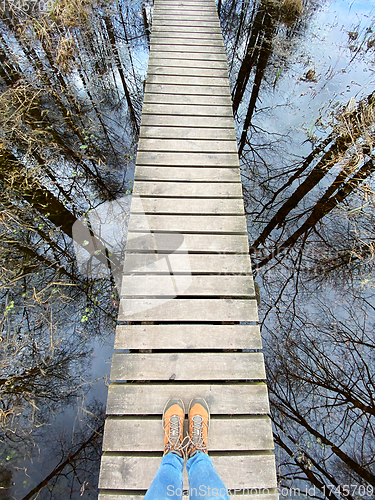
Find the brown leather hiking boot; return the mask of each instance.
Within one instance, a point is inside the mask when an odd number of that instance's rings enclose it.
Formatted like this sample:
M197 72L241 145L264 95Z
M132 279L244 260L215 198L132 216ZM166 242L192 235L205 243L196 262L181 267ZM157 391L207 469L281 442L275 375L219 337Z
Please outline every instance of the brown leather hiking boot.
M189 443L187 451L187 457L188 459L195 455L197 451L208 453L208 432L210 415L209 417L209 408L207 403L204 399L196 398L190 402L188 414L189 422Z
M183 425L185 414L185 410L183 402L181 399L170 399L165 406L163 414L163 426L165 435L164 438L164 455L171 452L183 458L184 458L183 440Z

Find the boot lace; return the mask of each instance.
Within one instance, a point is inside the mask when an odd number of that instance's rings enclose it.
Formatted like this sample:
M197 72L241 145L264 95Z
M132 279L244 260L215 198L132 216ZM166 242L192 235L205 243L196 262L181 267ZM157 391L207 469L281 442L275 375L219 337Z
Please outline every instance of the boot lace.
M185 437L181 442L180 438L181 432L181 423L179 415L172 415L169 419L169 431L165 430L165 435L168 441L164 449L164 455L172 451L177 452L183 456L187 445ZM168 428L166 424L165 429Z
M192 419L192 438L189 437L189 453L190 457L196 451L202 451L207 453L207 443L204 442L203 436L203 432L204 426L208 428L207 424L204 421L203 417L199 415L195 415Z

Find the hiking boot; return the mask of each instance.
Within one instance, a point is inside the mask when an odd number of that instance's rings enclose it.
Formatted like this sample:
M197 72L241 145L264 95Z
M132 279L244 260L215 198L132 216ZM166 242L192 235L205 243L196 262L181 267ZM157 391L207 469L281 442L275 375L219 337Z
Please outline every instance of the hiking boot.
M189 443L187 451L187 457L188 459L194 456L198 450L207 454L208 452L208 432L210 415L209 417L209 408L207 403L204 399L196 398L190 402L188 414L189 422Z
M164 455L171 452L183 458L184 458L183 442L183 425L185 414L185 410L183 402L181 399L170 399L165 406L163 414L164 442Z

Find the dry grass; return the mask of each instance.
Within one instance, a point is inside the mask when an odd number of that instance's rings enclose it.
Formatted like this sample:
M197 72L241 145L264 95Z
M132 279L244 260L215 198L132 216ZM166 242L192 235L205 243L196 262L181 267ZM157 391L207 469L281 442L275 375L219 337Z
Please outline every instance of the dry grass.
M53 20L55 18L57 22L61 24L68 28L74 28L79 26L83 24L87 24L89 20L89 7L92 6L92 0L62 0L55 3L52 9L49 14Z
M302 0L283 0L280 9L280 20L287 25L292 25L302 15L303 9L303 5Z
M68 37L64 37L60 39L57 49L55 61L58 66L63 73L68 73L72 71L76 66L75 56L76 52L76 46L72 38Z

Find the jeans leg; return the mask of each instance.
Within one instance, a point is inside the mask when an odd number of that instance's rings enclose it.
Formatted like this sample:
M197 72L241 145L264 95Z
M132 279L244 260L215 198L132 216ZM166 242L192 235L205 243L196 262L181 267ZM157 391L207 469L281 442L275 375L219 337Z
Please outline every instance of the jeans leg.
M226 487L213 466L211 458L205 453L201 452L197 452L193 457L187 460L186 464L189 480L189 494L190 500L229 500L229 498Z
M145 495L144 500L182 500L183 476L184 460L174 453L167 453L163 458L160 466L156 474L154 479Z

